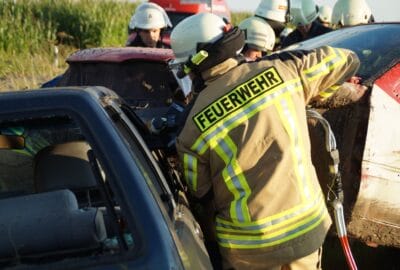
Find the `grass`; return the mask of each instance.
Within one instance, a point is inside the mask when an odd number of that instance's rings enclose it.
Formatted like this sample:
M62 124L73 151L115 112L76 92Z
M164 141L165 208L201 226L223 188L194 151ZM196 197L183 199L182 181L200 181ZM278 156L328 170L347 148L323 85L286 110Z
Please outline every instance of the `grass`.
M64 59L71 53L79 49L94 47L115 46L124 46L127 35L127 25L136 5L128 2L105 0L1 0L0 5L0 91L24 89L29 88L37 88L44 82L63 72L68 67ZM250 13L232 13L232 23L236 25L245 18L250 16ZM56 48L59 53L55 54Z
M65 57L77 49L106 46L122 46L125 42L127 31L127 24L135 8L135 4L102 0L1 0L0 4L0 37L0 91L17 89L36 88L42 83L63 72L66 68ZM58 56L55 55L55 47L59 52Z

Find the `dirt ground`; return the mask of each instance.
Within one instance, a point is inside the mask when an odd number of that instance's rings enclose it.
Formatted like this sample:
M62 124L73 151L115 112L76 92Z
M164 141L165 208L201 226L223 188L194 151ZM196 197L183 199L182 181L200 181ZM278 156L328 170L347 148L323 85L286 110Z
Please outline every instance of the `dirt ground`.
M382 247L370 247L365 244L351 239L350 244L353 255L359 270L400 270L400 249L396 248ZM338 238L334 236L328 236L325 242L323 249L322 268L325 270L344 270L348 269L344 255Z

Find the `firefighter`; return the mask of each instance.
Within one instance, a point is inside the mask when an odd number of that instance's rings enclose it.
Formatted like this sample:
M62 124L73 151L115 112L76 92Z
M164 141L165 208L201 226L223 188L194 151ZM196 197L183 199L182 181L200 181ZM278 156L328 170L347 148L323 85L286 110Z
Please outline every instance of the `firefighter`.
M266 55L270 53L274 48L275 42L275 33L271 27L266 21L259 18L253 16L253 17L248 18L239 23L238 27L245 31L245 44L244 48L242 52L247 60L253 61Z
M332 15L332 24L337 28L356 25L361 24L366 24L371 23L375 21L371 9L365 0L338 0L335 4L333 8Z
M176 140L177 151L182 162L182 172L193 197L206 207L205 215L213 220L211 228L202 223L207 239L216 239L225 269L278 269L282 266L292 267L304 264L299 269L317 269L321 254L321 248L331 222L311 159L305 108L312 99L326 99L337 90L338 86L354 75L360 64L355 53L348 50L325 46L309 51L292 51L277 53L249 63L240 60L238 53L244 45L244 33L236 27L230 29L221 18L211 13L200 13L187 18L177 25L171 33L171 45L176 57L171 67L180 70L177 74L181 77L188 75L195 83L198 94L184 125Z
M254 16L259 17L267 21L267 22L273 29L276 37L280 37L281 33L286 26L290 19L289 10L288 6L290 0L261 0L255 11ZM278 47L279 45L279 39L276 39L275 46Z
M290 13L292 17L291 22L297 28L285 38L281 43L281 47L283 48L298 42L306 40L328 32L332 31L332 29L324 26L318 22L319 10L318 6L315 4L314 0L298 0L299 5L295 5L294 1L290 7Z
M132 16L128 28L128 32L129 36L125 46L130 46L158 48L169 48L169 45L164 43L162 39L163 33L168 27L172 27L170 20L164 9L155 3L150 3L146 2L141 4L136 8L135 12Z
M319 14L318 19L319 23L325 26L326 27L331 28L332 12L332 8L328 5L322 5L320 6L319 7Z

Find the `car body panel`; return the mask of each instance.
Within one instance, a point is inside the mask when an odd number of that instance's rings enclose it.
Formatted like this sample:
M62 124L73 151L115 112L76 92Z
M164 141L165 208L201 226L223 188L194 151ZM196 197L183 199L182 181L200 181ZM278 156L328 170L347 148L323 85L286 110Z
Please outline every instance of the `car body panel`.
M95 156L106 174L116 200L121 208L127 228L134 233L135 239L134 248L102 256L98 253L87 257L67 259L63 258L62 262L58 261L31 265L25 261L25 265L18 264L19 259L24 263L24 257L19 258L15 266L19 269L49 268L56 267L60 269L122 269L206 269L211 267L207 254L201 240L201 232L192 230L196 221L189 216L190 212L186 212L186 217L192 222L192 226L182 233L183 227L181 223L179 203L173 200L173 196L162 171L157 164L138 131L120 108L120 99L114 92L103 87L89 87L84 89L76 87L59 88L9 92L0 94L0 124L4 126L23 120L29 122L33 119L44 119L35 123L40 126L49 119L59 116L67 115L77 123L85 138L92 148ZM190 250L204 251L197 258L187 254ZM120 130L124 130L132 135L123 135ZM0 258L0 265L4 262L4 258ZM190 233L193 240L188 241ZM187 241L182 242L181 237ZM5 153L1 150L0 155Z
M400 88L400 64L398 64L377 80L372 90L370 101L370 110L367 135L365 143L365 147L363 155L360 186L356 202L353 209L351 220L349 226L349 231L365 241L400 247L400 233L392 228L398 228L400 224L400 198L399 194L400 188L400 125L397 124L400 113L400 100L398 95Z
M361 77L362 84L368 87L368 91L360 99L352 101L338 96L333 97L334 102L317 108L329 122L335 135L340 156L340 169L345 197L344 202L346 222L350 236L373 245L380 245L400 247L400 200L398 194L400 190L400 127L397 122L400 114L400 71L400 23L377 23L339 29L312 39L292 45L286 50L299 49L310 49L325 45L350 49L357 53L362 64L356 75ZM313 126L309 128L312 141L313 161L322 186L326 194L331 181L327 173L328 169L327 163L328 159L324 158L322 134L317 127Z

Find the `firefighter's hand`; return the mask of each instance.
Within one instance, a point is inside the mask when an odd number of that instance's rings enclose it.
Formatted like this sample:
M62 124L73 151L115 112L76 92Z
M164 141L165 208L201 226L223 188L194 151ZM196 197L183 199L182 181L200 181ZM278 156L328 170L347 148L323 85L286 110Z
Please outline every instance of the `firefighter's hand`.
M163 117L156 117L152 119L149 124L149 129L152 134L156 134L157 135L161 133L168 125L167 122L167 118Z

